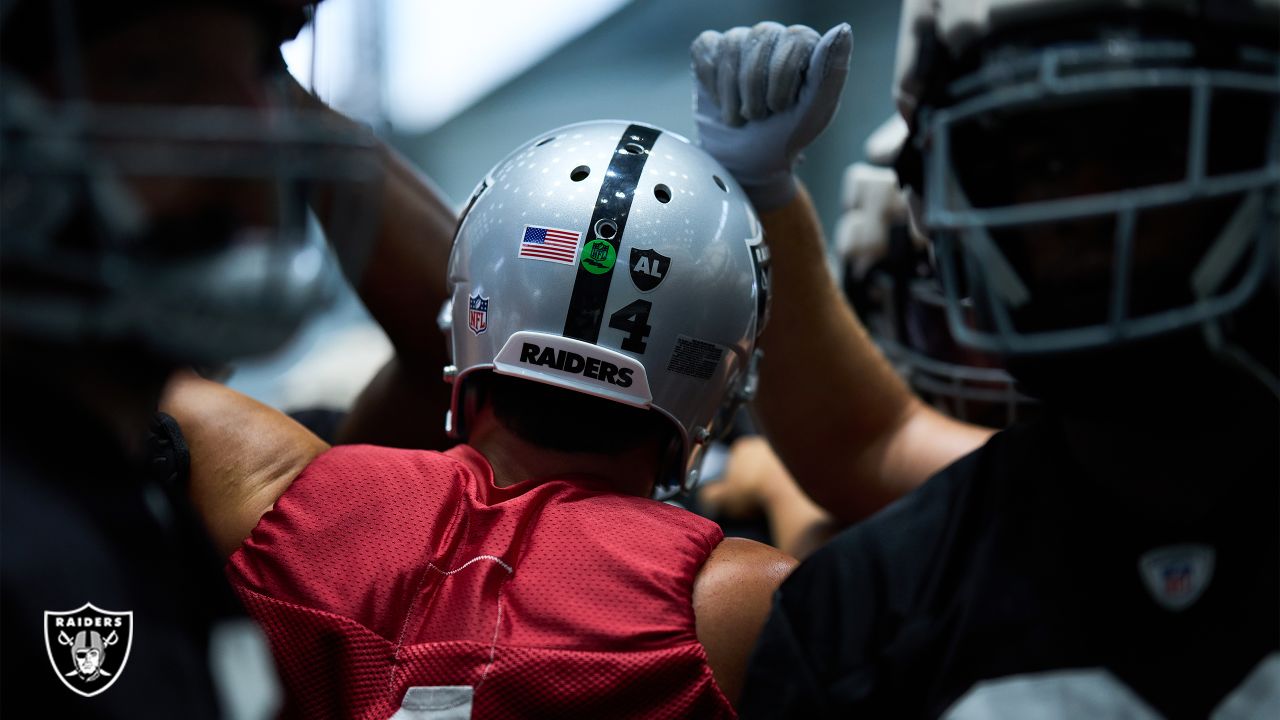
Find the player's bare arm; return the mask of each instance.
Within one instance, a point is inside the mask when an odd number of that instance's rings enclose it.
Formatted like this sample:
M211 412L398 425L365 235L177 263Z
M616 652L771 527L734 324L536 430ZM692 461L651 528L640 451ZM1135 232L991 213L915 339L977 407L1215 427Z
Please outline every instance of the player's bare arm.
M791 203L761 217L770 244L774 297L771 320L760 341L770 362L762 363L760 388L756 401L758 416L774 448L807 493L839 519L851 521L867 516L922 483L935 472L985 442L991 430L953 420L922 402L912 393L875 346L826 269L825 245L820 225L807 193L800 187Z
M214 382L202 379L190 373L180 373L169 383L159 408L179 421L190 452L190 492L193 503L203 519L219 552L228 557L250 533L261 517L308 464L329 446L283 413Z
M742 691L746 668L760 631L770 610L773 594L797 564L795 559L768 545L741 538L725 538L713 551L695 581L693 595L697 634L706 651L716 682L729 700L736 705Z
M449 388L440 378L441 369L448 364L447 347L433 319L447 296L446 274L456 215L433 184L393 150L383 146L387 174L379 232L370 265L357 285L360 297L389 336L396 353L360 395L339 432L338 442L371 442L387 445L441 450L451 444L444 433L444 415L450 400Z
M745 520L762 514L768 524L771 544L787 554L802 560L827 541L843 527L801 490L763 436L748 436L737 439L731 446L722 479L699 488L698 495L700 505L713 511L711 516Z
M344 265L364 305L386 333L396 352L360 395L337 434L340 443L366 442L394 446L439 449L448 446L443 419L449 403L449 389L440 379L440 371L448 362L444 340L433 319L447 297L446 280L447 265L457 216L435 184L395 150L379 140L376 144L378 181L372 198L374 227L355 223L340 228L329 222L325 228L333 245L355 244L333 234L372 233L366 241L369 254ZM299 86L294 94L302 106L328 114L336 124L353 128L358 124L330 108ZM336 184L322 188L314 202L321 206L351 200L349 196L356 188ZM322 212L321 217L332 217L334 213Z
M700 142L733 172L759 210L772 255L772 316L761 341L766 354L756 406L762 423L777 452L804 489L839 520L852 521L868 515L926 480L932 473L981 444L991 432L945 418L915 397L879 353L826 270L825 241L812 204L792 171L800 152L821 133L835 112L846 75L852 40L848 25L837 26L821 36L806 27L762 23L754 27L703 33L692 45Z

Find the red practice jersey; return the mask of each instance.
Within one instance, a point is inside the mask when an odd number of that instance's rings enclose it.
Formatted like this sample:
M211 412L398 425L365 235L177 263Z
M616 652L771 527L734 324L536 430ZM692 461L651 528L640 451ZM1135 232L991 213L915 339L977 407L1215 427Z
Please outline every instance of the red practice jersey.
M321 454L297 479L229 561L228 574L245 604L269 635L286 690L288 716L387 718L401 708L445 706L471 698L473 717L733 717L733 709L714 681L703 646L696 637L691 595L695 577L723 534L714 523L670 505L611 492L608 487L585 478L541 480L499 489L485 458L465 445L444 453L346 445Z

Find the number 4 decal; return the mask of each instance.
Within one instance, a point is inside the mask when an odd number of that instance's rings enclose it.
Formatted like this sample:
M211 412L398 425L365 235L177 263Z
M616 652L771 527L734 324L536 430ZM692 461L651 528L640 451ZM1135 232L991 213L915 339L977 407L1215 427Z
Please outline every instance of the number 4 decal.
M629 334L621 343L621 349L643 354L647 346L646 339L651 331L651 327L648 323L648 319L652 306L651 301L637 300L614 312L610 317L608 326Z

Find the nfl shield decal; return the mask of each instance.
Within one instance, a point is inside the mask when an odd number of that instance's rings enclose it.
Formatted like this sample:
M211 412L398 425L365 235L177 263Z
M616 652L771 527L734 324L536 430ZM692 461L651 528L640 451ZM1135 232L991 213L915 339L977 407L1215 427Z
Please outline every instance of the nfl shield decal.
M1145 553L1139 560L1140 575L1147 589L1158 604L1167 609L1176 612L1186 609L1196 602L1208 586L1213 575L1215 560L1215 550L1210 546L1198 544L1184 544L1158 548Z
M651 249L640 249L632 248L630 252L630 275L633 282L640 291L647 292L657 287L665 278L670 268L671 259Z
M477 336L487 331L487 318L489 299L478 293L469 297L468 328Z
M77 609L66 611L44 611L44 629L47 652L55 673L70 690L85 697L92 697L106 691L122 674L130 652L133 626L133 611L112 611L99 609L89 602Z

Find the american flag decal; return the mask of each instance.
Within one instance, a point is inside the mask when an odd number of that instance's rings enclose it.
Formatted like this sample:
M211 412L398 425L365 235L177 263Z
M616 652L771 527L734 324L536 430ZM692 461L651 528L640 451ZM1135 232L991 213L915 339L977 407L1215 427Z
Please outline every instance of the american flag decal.
M518 257L549 261L563 264L572 265L576 263L579 243L581 239L581 233L574 231L530 225L524 227Z

